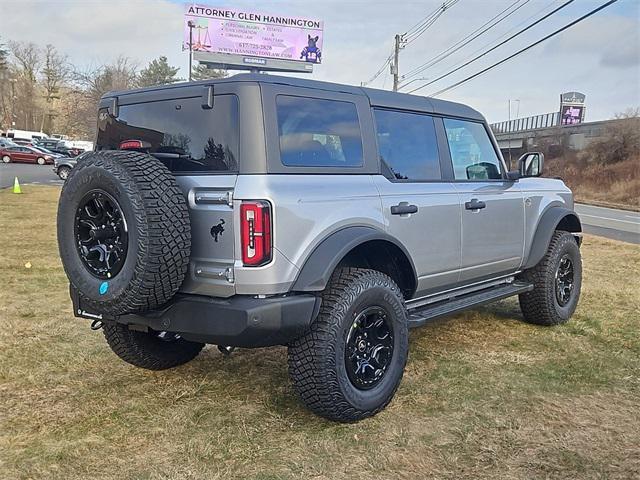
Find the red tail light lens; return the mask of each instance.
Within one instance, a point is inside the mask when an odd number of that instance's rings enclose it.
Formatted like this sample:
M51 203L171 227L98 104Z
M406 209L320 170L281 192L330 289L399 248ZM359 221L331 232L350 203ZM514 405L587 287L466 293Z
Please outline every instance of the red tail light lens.
M241 238L242 258L244 266L259 266L267 263L272 259L271 218L271 208L269 203L265 201L243 201L240 207L241 223Z
M119 146L120 150L130 150L147 149L151 148L151 144L148 142L140 140L128 140L121 142Z

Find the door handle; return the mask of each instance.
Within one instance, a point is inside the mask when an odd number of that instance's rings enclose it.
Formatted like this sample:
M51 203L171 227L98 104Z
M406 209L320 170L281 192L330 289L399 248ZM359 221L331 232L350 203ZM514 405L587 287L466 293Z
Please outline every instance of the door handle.
M417 205L411 205L406 202L402 202L399 204L391 207L391 215L400 215L417 213L418 209Z
M468 210L476 210L483 209L486 207L486 203L477 199L474 198L467 202L465 202L465 209Z

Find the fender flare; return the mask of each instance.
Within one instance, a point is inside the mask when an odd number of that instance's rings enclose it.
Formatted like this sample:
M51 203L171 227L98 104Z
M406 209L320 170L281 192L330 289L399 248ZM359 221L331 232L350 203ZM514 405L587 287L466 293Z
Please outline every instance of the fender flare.
M536 228L536 231L533 237L530 249L522 268L525 269L533 267L541 261L545 254L554 232L562 221L566 219L577 226L574 233L582 232L582 228L580 220L577 214L573 211L563 207L557 206L552 206L544 212Z
M326 287L333 272L338 265L351 250L366 242L374 240L381 240L389 242L396 246L404 253L412 268L412 273L417 286L417 278L415 266L406 248L399 240L384 232L371 227L359 226L345 228L332 233L321 242L306 259L292 287L292 291L321 291Z

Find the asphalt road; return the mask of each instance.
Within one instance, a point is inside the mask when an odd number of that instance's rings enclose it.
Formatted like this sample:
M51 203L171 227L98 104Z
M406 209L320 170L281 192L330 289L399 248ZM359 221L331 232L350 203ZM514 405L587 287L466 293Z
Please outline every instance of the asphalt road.
M55 185L62 185L63 181L53 172L53 165L46 165L42 166L34 164L23 164L13 163L5 164L0 162L0 188L4 188L13 186L14 178L18 177L20 183L25 184L30 183L34 184Z
M584 232L632 243L640 244L640 213L636 212L581 204L576 204L575 209L581 219L583 226Z
M576 204L575 209L581 219L585 232L627 242L640 244L640 212L635 212L580 204ZM21 184L27 184L62 185L62 181L53 173L51 165L42 166L29 164L6 164L0 163L0 188L12 187L16 175Z

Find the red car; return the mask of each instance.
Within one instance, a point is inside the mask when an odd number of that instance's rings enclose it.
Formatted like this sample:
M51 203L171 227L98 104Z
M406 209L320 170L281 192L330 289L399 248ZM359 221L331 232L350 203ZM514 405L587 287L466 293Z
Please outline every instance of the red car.
M50 164L54 164L54 157L50 155L37 150L34 148L26 146L15 146L6 148L0 150L0 158L5 163L15 162L18 163L36 163L40 165Z

